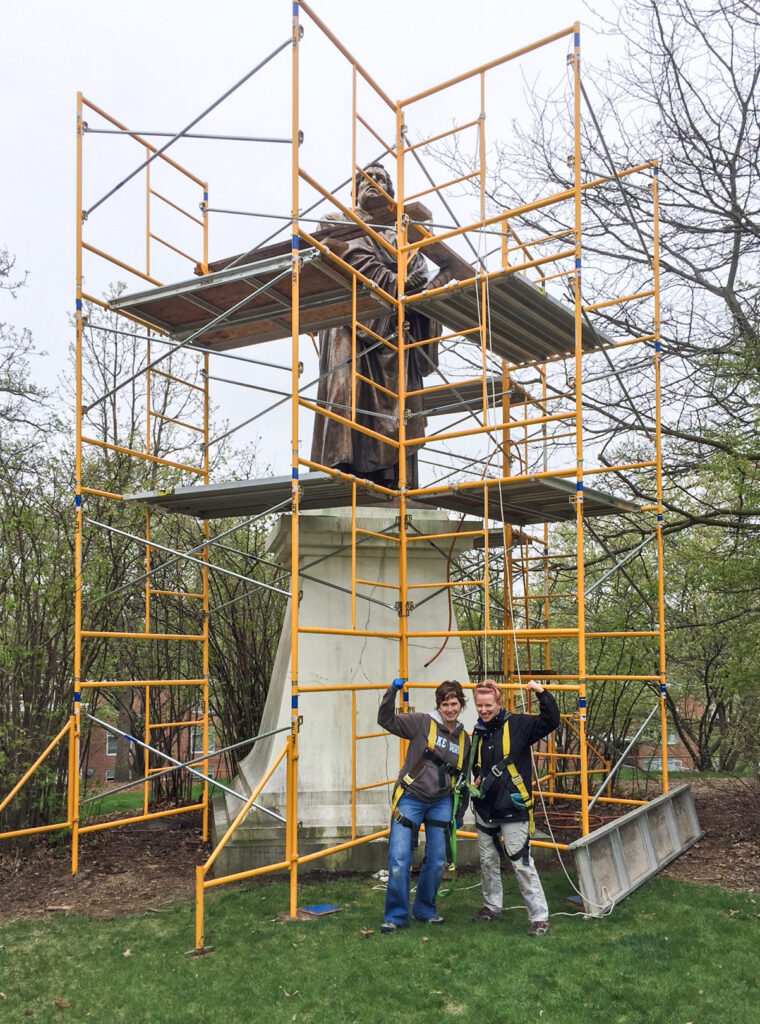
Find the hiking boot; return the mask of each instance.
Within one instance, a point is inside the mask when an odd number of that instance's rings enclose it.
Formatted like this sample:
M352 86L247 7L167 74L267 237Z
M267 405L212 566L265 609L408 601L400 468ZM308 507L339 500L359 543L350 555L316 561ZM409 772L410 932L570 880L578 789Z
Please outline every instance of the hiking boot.
M480 910L470 920L475 923L494 921L499 915L485 906Z
M530 923L530 926L526 934L531 937L541 937L546 935L548 930L548 921L535 921Z

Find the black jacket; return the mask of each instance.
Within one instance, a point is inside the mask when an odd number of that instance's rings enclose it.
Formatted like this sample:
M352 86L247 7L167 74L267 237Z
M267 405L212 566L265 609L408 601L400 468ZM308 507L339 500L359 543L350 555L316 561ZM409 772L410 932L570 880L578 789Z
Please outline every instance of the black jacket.
M509 728L510 756L530 793L532 788L531 745L549 734L558 727L560 719L559 709L552 695L545 690L537 694L539 705L539 715L511 713L503 709L490 721L485 723L478 719L472 735L473 745L480 741L472 773L473 780L479 776L483 779L494 765L503 758L502 732L505 727ZM510 776L505 768L504 774L494 780L483 799L473 799L474 808L482 819L490 821L528 821L528 812L515 807L509 794L516 791Z

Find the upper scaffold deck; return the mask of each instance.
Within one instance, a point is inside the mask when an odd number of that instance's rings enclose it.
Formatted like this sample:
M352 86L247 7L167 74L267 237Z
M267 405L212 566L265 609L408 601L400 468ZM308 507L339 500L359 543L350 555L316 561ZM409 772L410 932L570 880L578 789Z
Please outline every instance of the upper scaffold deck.
M134 316L180 340L191 338L206 349L223 350L291 337L291 257L289 241L256 250L254 261L248 253L211 264L207 275L121 297L110 302L111 308ZM488 276L489 349L515 366L573 355L575 345L575 310L554 299L518 272L507 271ZM299 326L301 333L312 333L352 321L352 275L339 263L301 239ZM443 323L448 332L469 331L479 323L482 303L481 280L475 269L444 243L433 242L421 251L440 267L449 267L458 282L435 294L409 297L408 304ZM376 291L357 280L357 319L367 322L387 314L389 305ZM314 232L314 237L339 257L347 240L364 232L357 224L336 222L334 226ZM582 343L585 353L610 344L609 339L583 322ZM428 211L418 203L407 206L410 217L424 218ZM377 223L384 223L382 214L372 214ZM477 335L468 336L480 346Z
M125 501L204 519L210 519L261 514L285 504L291 495L292 481L290 475L175 488L168 491L143 491L124 495ZM576 482L560 478L540 478L493 483L489 486L488 519L519 526L575 519ZM299 477L301 511L349 506L352 502L352 487L350 483L325 473L311 472ZM484 484L462 488L454 485L448 490L431 495L415 495L414 504L483 517L485 512ZM637 507L628 502L592 489L584 488L584 516L595 516L637 511ZM393 498L357 485L356 502L358 506L375 506L393 503Z

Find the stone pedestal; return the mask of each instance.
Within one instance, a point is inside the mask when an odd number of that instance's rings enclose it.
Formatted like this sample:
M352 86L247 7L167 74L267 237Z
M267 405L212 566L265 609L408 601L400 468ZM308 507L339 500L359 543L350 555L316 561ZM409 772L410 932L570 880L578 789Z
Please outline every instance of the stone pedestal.
M357 836L388 827L391 786L372 786L399 774L399 739L378 734L377 709L383 691L398 674L398 640L380 636L301 633L299 637L299 687L357 684L368 688L360 691L301 693L298 711L303 717L299 741L298 780L299 853L303 854L351 839L352 777L361 789L356 795ZM396 608L398 575L397 510L386 507L357 510L357 537L355 578L373 582L357 584L355 625L351 620L351 513L346 508L302 513L299 530L300 628L356 629L365 633L397 631L399 619ZM407 577L410 601L415 605L408 618L409 631L449 629L448 588L414 588L414 584L446 582L448 556L469 547L469 537L456 541L452 552L452 537L436 541L414 540L407 544ZM238 829L217 862L219 875L283 860L284 827L256 809ZM424 666L441 649L442 637L417 639L409 643L409 680L417 682L468 681L460 639L453 636L429 668ZM291 610L288 606L260 731L266 732L289 724L291 711ZM233 788L246 795L256 786L284 744L286 732L258 742L243 763ZM387 842L372 842L311 863L324 871L384 867ZM439 511L412 510L409 537L451 532L456 525ZM257 801L285 816L286 768L282 761ZM282 516L269 539L269 551L280 564L290 564L290 517ZM234 798L217 799L214 810L215 840L219 838L240 807ZM411 690L411 702L420 712L434 709L433 690ZM463 719L470 729L475 715L470 701Z

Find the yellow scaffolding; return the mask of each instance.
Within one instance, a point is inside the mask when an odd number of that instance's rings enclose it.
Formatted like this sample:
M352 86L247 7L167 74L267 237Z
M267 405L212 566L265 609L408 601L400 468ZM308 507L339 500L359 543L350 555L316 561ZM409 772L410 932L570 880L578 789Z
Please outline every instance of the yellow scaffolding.
M292 35L276 52L291 50L290 243L285 273L290 281L290 471L291 718L287 740L205 864L196 868L196 949L203 949L205 889L267 872L288 871L290 885L289 914L296 915L299 865L386 835L387 829L361 835L356 820L357 792L392 784L388 778L357 786L357 744L381 734L356 730L356 694L385 684L314 686L299 683L299 637L310 634L380 637L397 647L403 711L409 709L410 695L434 685L409 678L409 644L419 638L464 638L483 647L487 669L491 647L500 647L502 685L512 707L527 675L551 671L556 644L571 642L577 646L574 671L554 676L548 688L577 702L561 716L573 750L561 749L554 736L537 756L543 772L534 791L552 806L565 800L584 835L590 831L591 786L612 768L586 730L586 705L596 681L653 684L658 688L663 792L668 789L664 621L657 162L652 161L584 181L581 145L580 29L577 24L395 103L304 1L293 3ZM122 532L144 548L142 629L93 629L88 626L87 566L82 547L87 528L104 527L88 515L88 502L121 506L124 495L88 483L109 456L117 456L206 485L210 483L209 359L225 347L209 341L199 356L202 384L168 372L153 343L163 333L155 318L135 309L118 312L145 331L145 435L142 447L91 435L83 381L87 306L119 308L84 290L84 258L125 271L139 282L161 288L153 267L155 249L197 263L201 276L209 273L209 185L170 157L80 94L77 109L76 419L76 519L73 713L60 733L0 805L0 811L64 736L70 743L67 821L0 837L67 826L72 832L72 872L78 869L80 833L201 808L205 841L209 823L209 571L212 567L209 519L202 520L202 541L190 551L177 553L199 578L194 587L154 587L154 553L164 551L147 506L142 537ZM572 186L511 209L487 210L486 98L489 74L557 42L568 44L572 81ZM587 568L584 553L586 478L632 470L653 473L657 502L638 511L649 518L657 544L657 620L646 629L586 630ZM303 335L311 330L301 285L304 251L316 253L347 283L353 357L361 318L359 295L366 289L396 315L395 339L375 338L398 355L398 393L362 376L351 361L351 408L336 413L302 392ZM145 715L144 749L143 813L97 824L79 825L80 706L83 692L126 687L140 690ZM476 316L435 340L468 351L469 376L422 389L446 401L466 385L475 389L474 423L449 425L427 437L426 444L448 445L449 470L411 487L407 478L407 453L419 449L419 438L407 436L407 402L421 392L406 388L407 354L418 344L407 338L407 311L463 298ZM351 840L308 854L299 853L297 793L302 694L345 692L352 705ZM590 469L584 463L584 369L590 354L632 347L651 349L654 432L652 457ZM652 196L651 283L632 292L584 305L581 283L583 264L583 203L593 204L595 191L631 176L648 177ZM305 626L299 622L301 471L316 470L349 488L351 516L350 619L345 625ZM310 173L302 161L301 88L302 13L351 73L350 200L343 202ZM121 186L86 210L83 200L83 140L89 128L84 116L94 117L138 145L145 161L123 184L139 175L143 182L145 255L140 265L84 238L91 213ZM185 724L150 719L151 697L173 687L187 687L199 708L203 753L193 763L204 777L201 799L193 806L158 812L149 811L151 734L161 726ZM492 291L521 278L544 290L551 281L568 282L572 290L573 341L565 351L519 353L494 350L490 317ZM465 578L440 580L425 587L480 596L478 627L414 630L408 617L420 585L407 580L407 552L418 541L450 543L467 535L482 549L482 558ZM357 542L373 533L356 525L362 494L391 499L398 508L398 532L381 536L398 550L397 629L358 629L356 607L363 586L380 584L357 575ZM392 489L306 458L300 449L303 414L324 417L381 440L398 451L399 485ZM215 861L283 759L287 773L283 856L277 862L221 877L209 877ZM172 679L85 679L83 651L94 640L130 643L172 641L192 650L183 663L196 668ZM320 238L303 212L304 188L391 254L397 266L397 295L384 292ZM573 540L566 552L552 550L553 532L545 520L533 537L510 517L508 495L519 485L563 486L569 480ZM408 161L419 149L474 130L477 134L476 168L438 185L406 191ZM396 198L390 199L394 240L361 217L354 183L368 165L362 157L367 137L395 164ZM601 675L588 672L587 642L604 638L658 640L657 673ZM407 125L412 111L425 102L473 80L477 85L478 115L413 143ZM415 253L432 254L449 244L468 245L477 258L470 275L418 294L406 295L407 265ZM418 537L410 528L409 503L452 498L477 502L482 526ZM479 192L479 217L470 223L439 226L410 217L409 207L423 198L442 198L469 181ZM589 315L625 302L651 302L651 332L615 341L588 329ZM356 394L359 379L398 399L398 436L390 437L359 423ZM154 423L160 417L202 438L201 460L162 455L150 450ZM192 389L202 398L199 422L185 422L151 407L155 379L175 388ZM193 633L167 632L159 628L158 602L168 599L201 603L203 628ZM200 192L201 217L151 183L151 172L160 165ZM196 229L197 253L155 231L155 205L172 210ZM522 225L546 209L572 209L571 227L528 237ZM575 584L570 591L551 590L552 565L573 560ZM358 108L359 85L368 89L385 114L380 126ZM209 312L205 325L176 346L190 353L222 318ZM497 266L481 255L481 240L497 237ZM557 366L566 369L566 390L549 390L550 375ZM558 466L547 453L562 442L573 456ZM641 801L600 796L598 802L635 805ZM574 609L571 621L553 610L564 602ZM528 370L539 382L532 390L520 381ZM260 294L250 287L235 309ZM563 850L566 843L536 841Z

